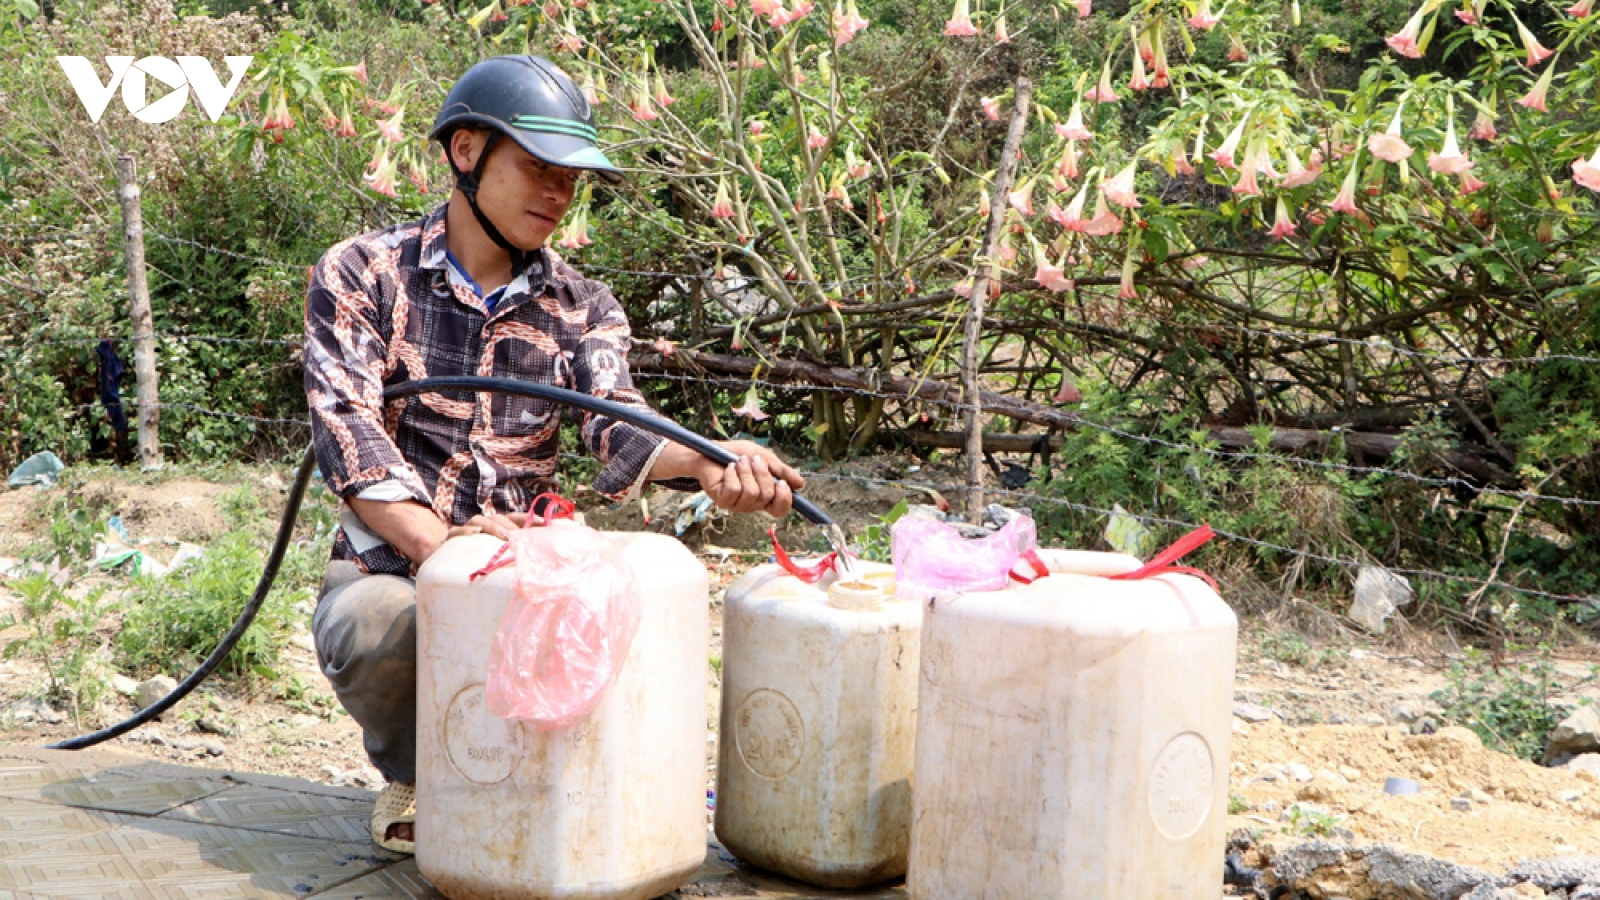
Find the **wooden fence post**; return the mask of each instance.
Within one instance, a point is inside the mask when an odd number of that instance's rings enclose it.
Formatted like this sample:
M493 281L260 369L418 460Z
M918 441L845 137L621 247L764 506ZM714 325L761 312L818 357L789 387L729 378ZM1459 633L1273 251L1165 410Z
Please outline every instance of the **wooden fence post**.
M979 373L982 359L980 344L982 325L990 280L991 262L996 254L1008 204L1008 197L1017 166L1021 141L1027 123L1032 85L1027 77L1019 77L1016 82L1014 108L995 181L989 221L980 258L980 266L974 276L964 333L963 378L963 401L967 406L965 455L967 466L966 516L969 522L975 525L981 521L983 506L983 430Z
M138 450L141 470L161 469L162 461L159 439L160 412L153 321L146 274L140 189L138 185L136 159L129 154L118 157L117 167L123 222L126 263L134 344L137 387Z

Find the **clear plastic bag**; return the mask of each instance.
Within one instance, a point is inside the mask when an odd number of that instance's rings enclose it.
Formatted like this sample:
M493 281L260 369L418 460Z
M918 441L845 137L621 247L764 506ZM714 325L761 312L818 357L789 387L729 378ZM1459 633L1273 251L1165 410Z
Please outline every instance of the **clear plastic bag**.
M515 588L494 639L488 666L486 692L489 709L502 718L523 720L548 731L568 727L591 713L619 673L639 625L640 611L629 570L608 557L606 544L595 530L569 521L515 531L510 542L515 558Z
M1016 515L995 532L980 538L965 538L951 525L930 519L902 517L891 526L891 554L898 591L903 595L908 588L932 595L949 591L982 591L1003 589L1011 579L1011 572L1021 558L1036 546L1036 533L1034 521L1026 515Z

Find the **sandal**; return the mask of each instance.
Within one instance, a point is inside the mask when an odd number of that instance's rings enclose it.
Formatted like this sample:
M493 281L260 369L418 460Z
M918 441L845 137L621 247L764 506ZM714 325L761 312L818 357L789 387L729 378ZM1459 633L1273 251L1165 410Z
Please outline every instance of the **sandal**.
M383 788L375 802L370 824L371 837L379 846L394 852L415 855L415 841L387 837L390 826L397 824L415 824L416 811L414 786L397 783L389 783Z

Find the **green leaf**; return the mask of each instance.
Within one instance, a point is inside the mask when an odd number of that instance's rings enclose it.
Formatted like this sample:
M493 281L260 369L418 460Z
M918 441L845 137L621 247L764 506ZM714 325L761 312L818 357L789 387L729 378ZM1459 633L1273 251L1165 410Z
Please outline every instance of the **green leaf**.
M1159 264L1165 262L1169 255L1169 246L1164 234L1154 229L1147 229L1144 238L1145 248L1155 263Z

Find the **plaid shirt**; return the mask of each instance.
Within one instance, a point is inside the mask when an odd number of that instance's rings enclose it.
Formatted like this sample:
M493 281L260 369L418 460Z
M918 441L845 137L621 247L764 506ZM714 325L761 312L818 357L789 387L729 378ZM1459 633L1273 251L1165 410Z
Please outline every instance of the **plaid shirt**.
M332 247L314 267L307 296L304 370L317 460L330 488L343 498L413 499L430 507L442 520L458 525L481 513L526 511L533 497L554 487L562 409L547 401L501 394L426 394L384 403L384 387L427 377L461 375L505 377L561 386L649 411L627 371L630 328L618 301L603 284L585 278L546 249L506 289L491 314L473 288L450 276L446 261L445 206L423 218L345 241ZM624 422L583 412L580 436L604 466L592 485L595 491L617 501L638 494L665 440ZM346 505L332 556L355 561L364 572L409 574L412 562L368 530Z

